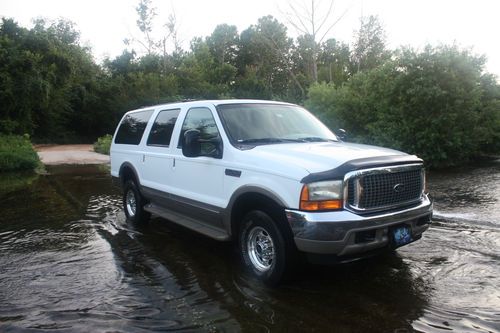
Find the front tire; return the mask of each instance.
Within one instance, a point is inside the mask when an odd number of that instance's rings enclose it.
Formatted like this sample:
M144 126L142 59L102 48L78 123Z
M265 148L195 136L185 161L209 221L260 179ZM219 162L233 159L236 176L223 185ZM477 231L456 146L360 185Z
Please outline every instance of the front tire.
M144 208L145 201L139 191L137 186L133 180L129 180L124 184L123 197L123 207L127 220L139 224L144 224L148 222L150 218L150 213L145 211Z
M239 245L243 263L252 273L265 283L269 285L275 285L280 282L284 275L287 268L287 257L286 244L283 235L277 225L269 215L262 211L254 210L245 215L239 235Z

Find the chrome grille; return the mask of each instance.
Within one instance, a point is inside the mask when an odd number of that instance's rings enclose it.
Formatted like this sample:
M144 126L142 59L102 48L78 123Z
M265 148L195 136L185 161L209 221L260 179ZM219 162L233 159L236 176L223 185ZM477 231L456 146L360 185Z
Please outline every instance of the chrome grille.
M419 201L422 195L424 183L424 172L422 166L418 164L416 165L396 166L392 167L363 170L352 172L346 176L347 185L346 190L347 194L346 205L349 208L360 211L371 211L388 209L406 205Z

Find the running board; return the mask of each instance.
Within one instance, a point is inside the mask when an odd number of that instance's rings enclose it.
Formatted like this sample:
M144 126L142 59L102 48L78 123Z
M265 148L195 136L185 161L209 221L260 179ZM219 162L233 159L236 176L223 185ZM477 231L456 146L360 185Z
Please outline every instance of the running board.
M179 213L168 210L153 204L149 204L144 206L144 210L168 220L172 222L187 228L219 241L226 241L230 240L230 236L225 232L219 229L205 225L197 220L186 216Z

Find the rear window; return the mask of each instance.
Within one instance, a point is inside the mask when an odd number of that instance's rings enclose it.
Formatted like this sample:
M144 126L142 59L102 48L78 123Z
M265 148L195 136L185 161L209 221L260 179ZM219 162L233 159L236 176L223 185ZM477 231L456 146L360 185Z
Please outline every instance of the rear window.
M115 144L125 144L138 145L140 142L148 122L154 110L147 110L145 111L135 112L127 115L122 121L120 125L117 133L115 139Z
M164 110L160 111L153 124L148 138L147 145L168 147L171 139L173 130L178 116L180 112L180 109L174 109L170 110Z

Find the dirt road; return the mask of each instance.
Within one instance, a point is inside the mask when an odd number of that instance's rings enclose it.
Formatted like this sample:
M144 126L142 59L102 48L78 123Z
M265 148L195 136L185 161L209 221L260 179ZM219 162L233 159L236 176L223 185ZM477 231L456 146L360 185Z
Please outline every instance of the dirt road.
M104 164L109 163L109 156L94 152L92 145L84 144L77 145L36 145L35 148L42 162L47 165L72 164Z

